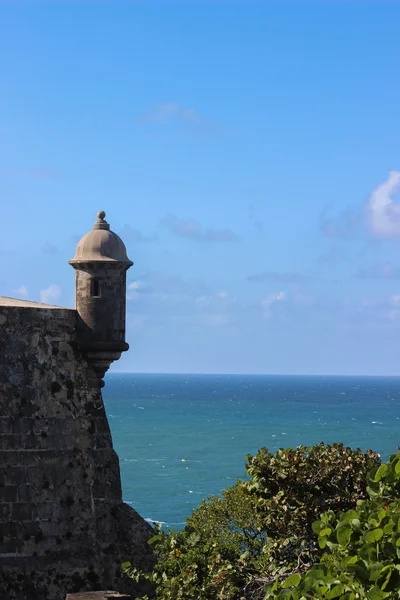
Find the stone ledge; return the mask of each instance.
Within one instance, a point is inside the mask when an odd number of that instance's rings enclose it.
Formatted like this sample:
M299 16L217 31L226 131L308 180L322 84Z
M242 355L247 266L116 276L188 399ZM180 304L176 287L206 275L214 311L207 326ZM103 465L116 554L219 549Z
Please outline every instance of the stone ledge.
M8 297L0 296L0 306L11 307L18 307L31 308L46 309L51 308L49 309L68 310L75 310L71 309L54 305L38 302L26 300L12 298Z
M79 593L67 594L66 600L111 600L115 599L126 600L131 600L131 596L126 595L111 591L98 591L94 592L83 592Z

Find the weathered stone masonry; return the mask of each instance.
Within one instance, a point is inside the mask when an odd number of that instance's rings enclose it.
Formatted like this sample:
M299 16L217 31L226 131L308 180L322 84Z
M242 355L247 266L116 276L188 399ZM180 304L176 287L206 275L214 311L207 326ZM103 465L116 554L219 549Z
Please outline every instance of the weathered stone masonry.
M120 578L119 565L126 559L139 566L148 567L152 559L147 543L152 529L133 509L122 503L119 462L114 450L100 389L93 384L97 377L79 348L78 311L0 297L0 600L64 600L66 592L109 589L132 593L131 583Z

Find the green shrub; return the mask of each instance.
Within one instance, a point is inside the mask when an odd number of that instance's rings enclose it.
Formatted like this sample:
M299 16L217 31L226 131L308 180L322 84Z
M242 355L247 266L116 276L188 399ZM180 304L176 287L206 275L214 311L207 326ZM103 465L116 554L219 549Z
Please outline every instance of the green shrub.
M264 600L266 594L297 594L296 583L300 583L300 574L310 569L326 550L318 545L318 538L311 525L327 510L331 514L355 507L358 500L367 499L367 472L380 467L379 456L370 451L365 453L345 447L341 444L328 445L320 444L314 447L280 450L274 455L264 448L255 456L247 456L247 469L250 481L239 481L219 497L212 497L199 506L188 519L184 531L167 533L157 528L151 542L158 563L151 574L142 574L126 563L123 567L126 574L137 579L143 576L156 584L156 597L160 600L237 600L241 599ZM284 590L279 587L281 581L286 581ZM297 577L287 580L290 573Z
M297 562L300 552L307 563L314 562L316 556L319 552L312 530L312 524L324 510L343 511L355 506L357 500L367 498L367 475L370 470L380 465L380 456L370 450L365 453L358 449L354 450L338 443L331 445L321 443L312 447L304 447L300 446L296 449L280 449L274 454L268 453L268 449L262 448L255 457L247 456L247 471L251 478L247 486L249 490L259 495L258 510L263 523L263 528L268 534L275 562L288 566L292 562Z
M266 587L264 599L272 598L298 600L313 598L345 600L355 600L359 598L374 600L400 598L400 454L391 455L389 462L373 469L369 476L368 487L370 499L358 501L355 508L339 514L329 511L323 514L320 519L313 524L313 530L317 534L320 548L324 550L319 562L304 573L294 572L283 580L277 579Z

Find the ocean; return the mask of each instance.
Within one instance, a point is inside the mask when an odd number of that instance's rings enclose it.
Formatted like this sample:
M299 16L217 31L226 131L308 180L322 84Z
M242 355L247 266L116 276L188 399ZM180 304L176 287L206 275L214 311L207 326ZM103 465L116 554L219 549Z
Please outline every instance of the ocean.
M338 441L354 448L372 449L380 453L384 460L400 446L400 377L350 377L235 375L108 374L103 394L115 449L119 455L124 499L146 519L161 522L175 529L183 528L185 519L203 498L218 494L239 479L245 477L245 457L264 446L270 450Z

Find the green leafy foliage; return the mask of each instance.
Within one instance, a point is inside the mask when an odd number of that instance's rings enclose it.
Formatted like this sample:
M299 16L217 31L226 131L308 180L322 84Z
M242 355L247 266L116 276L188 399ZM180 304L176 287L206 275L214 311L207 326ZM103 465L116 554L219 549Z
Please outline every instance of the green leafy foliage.
M264 448L255 456L247 456L247 469L250 481L239 481L223 493L221 498L212 497L202 503L187 520L185 530L178 532L165 532L158 528L150 542L157 559L156 567L151 574L144 574L132 568L129 563L123 564L123 571L132 578L145 577L156 585L155 597L161 600L262 600L266 598L335 598L348 591L339 576L331 586L330 574L334 572L334 563L330 564L324 558L328 549L332 558L331 546L333 538L337 547L347 547L352 539L352 525L344 521L339 527L335 520L338 511L358 510L357 502L367 499L367 473L372 470L379 486L384 473L378 455L370 451L366 453L336 444L331 446L320 444L314 447L280 450L274 455ZM312 587L313 583L305 583L304 576L319 568L316 592ZM366 532L375 538L380 535L377 530L385 531L379 520ZM312 589L313 596L304 595L304 589ZM353 515L354 523L361 522L360 516ZM380 538L371 545L382 543Z
M341 444L325 445L321 443L312 447L299 447L295 449L279 450L275 455L268 453L266 448L261 449L255 457L247 456L247 470L251 478L248 488L256 490L264 501L263 506L269 535L275 537L286 536L287 532L302 534L310 534L313 520L324 510L342 511L353 507L357 500L367 497L366 475L372 469L381 469L379 457L371 451L364 453L360 449L354 450L345 447Z
M313 530L318 537L318 544L325 551L318 562L300 576L299 581L291 582L289 578L282 583L276 580L267 586L264 598L303 600L310 598L353 600L360 598L367 598L373 600L400 598L400 453L390 457L389 462L373 469L368 480L369 500L359 500L353 509L336 514L331 510L323 514L319 520L313 523Z

